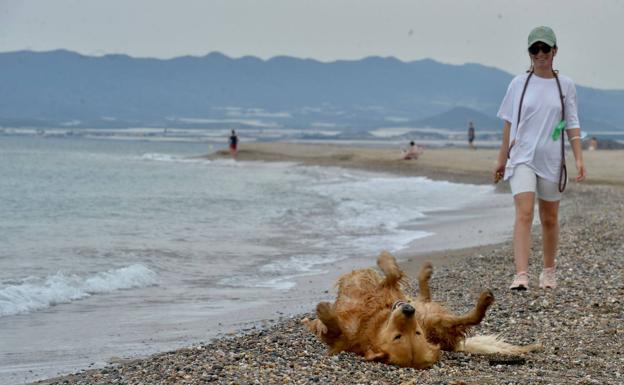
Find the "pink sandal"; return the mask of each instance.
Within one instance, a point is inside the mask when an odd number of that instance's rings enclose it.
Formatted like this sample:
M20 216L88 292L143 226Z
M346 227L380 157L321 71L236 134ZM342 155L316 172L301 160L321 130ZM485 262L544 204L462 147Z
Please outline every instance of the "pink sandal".
M550 268L544 268L540 274L539 279L539 287L545 289L555 289L557 286L556 273L555 266Z
M528 289L529 283L529 277L527 272L520 272L515 275L512 283L509 288L509 289L519 291L524 291Z

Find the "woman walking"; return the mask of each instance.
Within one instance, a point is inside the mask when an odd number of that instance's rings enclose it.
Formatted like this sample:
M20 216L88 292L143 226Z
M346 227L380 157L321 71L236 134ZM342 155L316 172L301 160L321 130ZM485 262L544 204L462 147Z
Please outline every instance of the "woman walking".
M537 196L542 233L543 269L539 278L539 287L544 288L555 288L557 284L555 271L559 237L558 213L560 200L567 178L564 155L564 130L567 135L574 155L577 174L576 181L580 182L585 179L586 173L583 162L580 137L580 126L577 113L576 90L573 80L553 70L553 60L558 50L556 37L552 29L542 26L531 30L528 39L528 52L532 65L527 73L515 77L510 83L497 115L504 120L503 137L495 172L495 181L503 178L510 181L515 207L515 218L513 236L514 259L516 272L510 290L527 290L529 286L528 266L531 244L531 229L533 220L535 201Z

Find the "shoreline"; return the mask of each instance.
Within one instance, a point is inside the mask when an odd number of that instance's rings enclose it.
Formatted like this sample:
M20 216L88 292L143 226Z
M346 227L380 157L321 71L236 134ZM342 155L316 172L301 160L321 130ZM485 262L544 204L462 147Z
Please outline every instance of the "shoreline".
M93 339L86 347L103 347L89 356L86 352L80 356L81 345L78 339L74 347L52 348L48 354L39 356L25 354L19 346L19 338L14 338L6 351L15 352L3 364L4 373L0 373L0 383L13 383L26 377L30 381L59 375L87 368L103 368L112 357L144 357L167 350L182 348L198 341L206 342L262 324L264 320L273 320L309 311L320 301L333 299L328 292L339 275L355 268L363 268L372 266L377 253L382 249L389 247L390 243L380 241L371 243L362 239L367 244L366 251L357 253L347 250L334 263L317 265L312 273L301 272L287 280L296 286L287 291L258 288L267 295L258 296L253 288L236 288L236 293L228 306L221 311L207 311L203 314L176 317L164 313L161 318L156 311L154 316L159 322L152 335L144 333L149 327L136 324L108 340ZM407 235L399 236L397 242L412 242L410 249L441 249L460 240L466 230L480 225L473 215L467 216L463 209L428 211L425 217L405 223L398 230ZM66 317L63 322L71 329L79 330L84 321L79 317ZM45 339L46 328L34 326L28 334L38 333ZM28 316L33 323L43 322L44 312ZM412 252L396 253L399 261L410 259ZM475 202L484 212L489 213L490 201L484 203ZM391 174L369 173L369 177L396 178ZM245 162L238 165L248 164L253 168L265 166L258 162ZM422 231L438 233L424 238L417 238ZM108 305L111 311L122 311L113 302ZM105 334L116 335L115 326L111 326ZM333 172L350 174L352 172L336 168ZM130 333L135 327L143 331L137 335ZM66 338L73 339L77 332L68 333ZM330 247L321 253L336 253ZM399 248L391 248L391 252L406 248L405 244ZM210 307L211 302L194 304ZM177 306L178 311L184 311L184 307ZM425 253L421 259L429 259ZM254 253L253 247L246 252ZM49 340L60 341L58 337ZM82 305L74 304L75 309ZM490 192L486 196L496 195ZM12 344L16 349L9 349ZM51 311L59 311L59 307ZM431 225L433 219L436 223Z
M464 148L426 148L423 155L416 160L403 160L399 150L392 147L357 147L339 144L305 144L285 142L275 142L273 143L251 143L242 145L237 156L237 160L294 162L310 165L355 168L370 171L387 172L399 175L424 176L434 180L441 180L459 183L492 184L492 174L498 155L498 149L484 149L472 150ZM583 185L607 185L624 186L624 168L621 161L624 156L624 150L584 151L583 155L588 176ZM212 154L199 157L206 159L232 158L227 150L222 150ZM575 175L574 158L569 152L566 157L570 179ZM500 184L496 187L502 191L510 191L505 184Z
M297 324L299 317L310 314L305 312L296 316L263 321L264 327L253 326L221 337L207 344L115 363L106 368L34 382L38 384L75 383L110 383L115 379L133 382L137 381L171 383L246 383L260 378L262 383L282 383L285 377L292 383L351 383L355 381L386 383L409 383L415 379L420 383L467 380L476 383L498 383L504 380L537 383L555 383L572 381L569 373L580 373L566 348L575 349L576 345L566 345L561 349L569 355L556 360L557 368L542 369L557 353L554 345L546 346L546 354L527 357L530 365L493 367L486 357L447 352L433 370L423 371L362 362L360 358L347 354L327 358L324 346ZM397 255L402 267L410 278L414 278L422 260L434 259L435 271L432 283L435 299L447 303L452 310L460 312L468 309L485 284L493 285L497 301L482 324L476 330L480 333L503 333L510 342L525 343L552 339L568 343L569 338L542 326L560 323L571 310L566 302L568 292L542 293L535 289L521 296L505 290L512 273L510 242L507 238L462 248L429 251L415 242ZM616 234L622 227L616 214L622 212L622 188L597 186L590 188L572 183L562 204L562 269L577 269L577 263L592 266L584 250L578 250L576 232L581 231L581 244L590 246L595 260L600 251L607 278L603 281L620 295L620 302L610 302L609 296L595 298L599 306L583 304L591 277L561 284L572 284L577 305L595 312L600 309L600 305L622 310L622 287L617 285L616 279L622 272L621 238ZM350 167L408 175L422 175L435 179L478 184L489 182L489 171L475 171L472 163L456 160L461 150L428 150L420 160L402 161L395 159L398 152L385 149L359 149L329 146L318 148L279 143L275 144L256 144L239 153L239 160L293 161L324 166ZM582 351L581 360L590 357L607 357L592 371L594 378L610 384L608 377L600 377L600 372L607 373L610 364L607 360L617 347L599 352L592 350L592 356ZM579 326L588 327L588 321L596 321L612 334L624 333L614 317L600 317L587 321L577 310L571 313L581 320ZM333 299L334 295L331 286L309 295ZM478 167L489 162L491 154L479 154ZM533 255L531 262L531 275L536 278L538 262ZM536 317L521 311L529 303L529 308L538 312ZM438 163L437 157L452 156L455 161ZM587 230L591 226L601 226L602 234ZM594 246L595 237L608 241ZM385 159L379 151L393 154ZM442 229L449 225L442 220L439 225ZM374 259L369 259L367 266L375 265ZM617 359L611 358L611 364L617 366ZM609 184L620 185L621 181L616 180ZM281 149L271 153L271 146ZM436 155L425 162L428 154ZM565 367L567 360L575 365ZM592 271L589 266L580 272ZM587 208L597 201L597 207ZM458 164L457 170L448 169ZM553 319L552 311L558 311Z

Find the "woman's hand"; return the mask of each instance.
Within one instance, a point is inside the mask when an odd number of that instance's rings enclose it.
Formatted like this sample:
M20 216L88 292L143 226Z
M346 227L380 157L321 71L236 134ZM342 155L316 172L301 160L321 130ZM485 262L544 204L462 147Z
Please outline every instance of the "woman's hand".
M494 183L498 183L504 176L505 167L505 163L501 163L499 162L494 170L493 175L493 179Z
M586 170L582 160L577 160L576 163L577 174L576 179L577 182L582 182L586 177Z

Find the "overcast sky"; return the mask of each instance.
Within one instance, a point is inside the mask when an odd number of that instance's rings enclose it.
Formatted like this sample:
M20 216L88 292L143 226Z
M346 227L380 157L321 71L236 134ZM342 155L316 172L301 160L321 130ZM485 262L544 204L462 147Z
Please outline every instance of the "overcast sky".
M202 56L215 50L233 57L252 55L266 59L278 55L285 55L329 61L340 59L359 59L370 55L393 56L405 61L431 58L445 63L460 64L471 62L496 67L515 74L525 71L529 64L526 48L527 35L534 26L549 25L556 31L560 50L554 64L561 72L570 76L579 84L604 89L624 89L624 0L395 0L76 0L0 0L0 52L30 49L40 51L62 48L90 55L125 53L132 56L167 58L185 55Z

